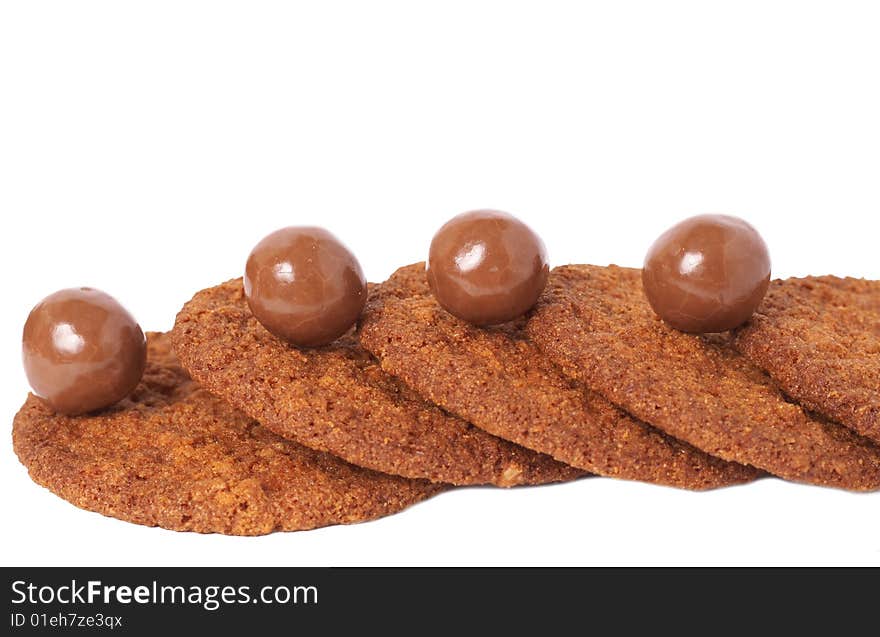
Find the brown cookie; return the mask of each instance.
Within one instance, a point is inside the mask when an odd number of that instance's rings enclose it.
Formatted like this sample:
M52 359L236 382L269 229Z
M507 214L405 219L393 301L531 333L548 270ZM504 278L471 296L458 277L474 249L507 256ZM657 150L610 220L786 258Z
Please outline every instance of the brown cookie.
M761 306L750 322L736 332L733 345L751 361L766 371L788 395L808 408L844 425L875 442L880 443L880 314L870 309L874 304L880 305L880 293L875 288L877 282L831 277L810 277L773 282Z
M837 288L850 294L847 298L848 302L862 309L880 313L880 281L847 277L839 277L829 275L817 277L808 277L807 279Z
M443 311L429 292L422 263L400 269L370 297L362 321L360 336L364 346L380 358L384 368L433 401L490 432L552 456L567 463L603 475L694 489L704 489L749 481L759 475L755 469L719 460L676 440L632 418L597 395L563 376L524 336L521 324L488 329L475 327Z
M276 433L321 451L329 452L357 465L402 476L456 484L492 484L503 486L545 483L576 478L584 473L549 458L490 435L432 405L384 372L351 334L328 346L316 349L296 349L273 336L253 317L246 303L239 278L198 293L179 313L171 339L184 367L209 391L223 398Z
M532 339L571 376L579 379L631 413L669 433L719 457L756 466L787 479L855 490L880 489L880 449L841 426L809 415L801 407L787 402L772 381L719 337L708 338L680 333L668 327L654 314L643 295L639 269L577 265L556 268L527 328Z
M392 514L441 490L443 486L424 481L409 480L363 469L283 439L201 390L177 364L166 335L149 334L147 370L134 393L115 407L94 415L68 417L56 415L31 394L13 422L13 447L34 481L79 507L135 523L174 530L237 535L259 535L278 530L303 530L327 525L353 523Z

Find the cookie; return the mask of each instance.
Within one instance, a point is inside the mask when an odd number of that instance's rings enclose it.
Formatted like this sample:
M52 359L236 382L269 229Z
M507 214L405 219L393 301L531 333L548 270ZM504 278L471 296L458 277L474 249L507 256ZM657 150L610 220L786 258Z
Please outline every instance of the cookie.
M827 276L807 277L807 279L839 289L850 294L847 298L848 302L862 309L880 313L880 281L847 277Z
M460 485L489 484L504 486L546 483L577 478L584 473L486 433L432 405L383 371L351 334L324 348L302 349L290 346L268 332L251 314L244 296L240 278L197 293L178 315L171 339L184 367L207 389L277 433L317 450L329 452L359 466L398 475Z
M580 380L632 414L715 456L755 466L789 480L856 490L880 489L880 449L838 424L807 414L802 407L787 402L770 378L736 352L720 337L700 337L669 329L653 312L642 294L640 271L635 269L576 265L556 268L526 328L532 340L569 375Z
M871 309L880 299L880 292L875 291L876 282L830 277L809 277L774 281L758 311L747 324L735 332L734 346L751 361L766 371L788 395L808 408L829 418L880 444L880 314Z
M278 531L304 530L334 524L356 523L395 513L442 490L443 486L369 471L279 437L202 390L182 370L171 352L168 336L149 333L147 370L135 392L115 407L95 415L68 417L56 415L32 394L14 419L13 447L34 481L79 507L138 524L175 530L236 535L258 535Z
M423 263L401 268L370 297L362 319L360 337L363 345L381 360L383 368L395 375L429 399L491 433L548 454L564 462L598 474L693 489L705 489L749 481L759 474L754 468L721 461L680 442L632 418L596 394L563 376L524 336L521 322L496 328L478 328L452 316L437 304L426 283Z

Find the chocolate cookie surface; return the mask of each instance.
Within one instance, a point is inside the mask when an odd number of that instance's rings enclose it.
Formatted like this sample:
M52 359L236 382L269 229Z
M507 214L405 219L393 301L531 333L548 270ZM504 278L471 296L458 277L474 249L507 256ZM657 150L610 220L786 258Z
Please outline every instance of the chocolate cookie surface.
M443 489L441 485L411 480L363 469L281 438L200 389L177 364L166 335L149 334L147 371L133 394L114 407L97 414L75 417L57 416L32 394L14 419L13 448L34 481L81 508L139 524L175 530L238 535L259 535L278 530L303 530L333 524L353 523L392 514Z
M360 335L363 345L380 359L384 368L439 405L494 434L551 455L564 462L603 475L694 489L705 489L749 481L759 475L757 470L711 457L632 418L595 393L564 377L524 336L521 323L494 328L478 328L452 316L441 308L429 291L422 263L401 268L370 297L362 321Z
M326 347L304 350L289 345L269 333L248 310L239 278L198 293L179 313L172 335L175 349L183 365L199 383L278 434L315 449L330 452L354 464L387 473L455 484L492 484L503 486L544 483L577 478L584 473L484 432L432 405L383 371L351 334Z
M841 426L807 414L800 406L788 403L770 379L719 337L709 338L679 333L657 319L642 293L639 269L577 265L557 268L526 329L535 342L570 375L581 380L629 412L667 432L719 457L752 465L791 480L856 490L880 489L880 449Z
M851 295L846 298L848 302L862 309L880 313L880 280L873 280L848 277L839 277L828 275L816 277L806 277L805 280L834 287Z
M876 282L832 277L809 277L774 281L757 313L735 335L734 346L751 361L766 371L788 395L808 408L844 425L875 442L880 443L880 315L872 307L880 305L880 292Z

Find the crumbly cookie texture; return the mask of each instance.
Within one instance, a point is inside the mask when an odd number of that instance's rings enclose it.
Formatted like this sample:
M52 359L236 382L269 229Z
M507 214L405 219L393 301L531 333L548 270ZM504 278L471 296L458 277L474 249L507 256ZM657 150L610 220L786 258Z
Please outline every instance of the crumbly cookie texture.
M459 485L486 484L505 486L546 483L577 478L585 472L491 435L429 403L384 372L351 334L324 348L302 349L291 346L269 333L248 310L240 278L200 292L179 312L172 335L175 349L183 365L199 383L278 434L315 449L332 453L356 465L397 475Z
M726 338L689 335L670 329L653 313L642 293L639 269L574 265L556 268L527 328L534 341L572 377L578 378L616 404L653 425L712 454L733 461L747 463L789 480L856 490L880 489L880 449L842 426L809 414L800 406L788 402L768 376L731 348Z
M763 303L750 322L736 332L733 344L745 356L768 373L788 395L808 408L844 425L875 442L880 444L880 282L827 276L788 279L773 282Z
M175 530L236 535L258 535L276 531L304 530L327 525L355 523L395 513L442 490L444 486L369 471L279 437L199 388L176 362L167 335L148 334L148 368L134 393L115 407L94 415L70 417L56 415L32 394L14 419L13 447L34 481L79 507L138 524Z
M746 482L758 476L758 470L712 457L633 418L578 383L567 378L525 338L521 321L490 329L475 327L445 312L433 298L426 282L423 263L401 268L370 297L362 321L360 336L363 345L380 359L385 370L392 373L427 398L489 432L550 455L562 461L602 475L694 489L704 489Z

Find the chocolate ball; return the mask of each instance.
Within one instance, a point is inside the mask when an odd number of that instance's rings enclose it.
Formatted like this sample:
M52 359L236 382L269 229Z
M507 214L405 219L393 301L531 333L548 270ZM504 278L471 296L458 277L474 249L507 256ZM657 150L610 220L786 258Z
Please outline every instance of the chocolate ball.
M443 225L433 238L430 247L426 273L430 289L440 305L453 315L476 325L493 325L509 321L522 315L534 305L546 285L549 274L549 266L545 247L542 241L528 226L507 213L491 210L477 210L458 215Z
M142 330L130 313L108 294L91 288L73 288L59 291L47 297L34 307L25 324L23 334L23 365L32 390L57 412L70 415L82 414L113 405L131 393L140 381L146 365L146 340Z
M272 233L258 243L247 260L244 282L245 294L252 313L263 326L277 336L297 346L314 347L328 344L347 332L357 320L366 302L367 286L360 264L352 253L330 232L318 227L287 227Z
M693 333L714 333L732 329L746 322L759 306L768 288L771 274L771 264L767 246L756 230L741 218L723 215L700 215L683 221L662 234L651 247L646 257L642 274L644 291L650 304L659 317L677 330Z

